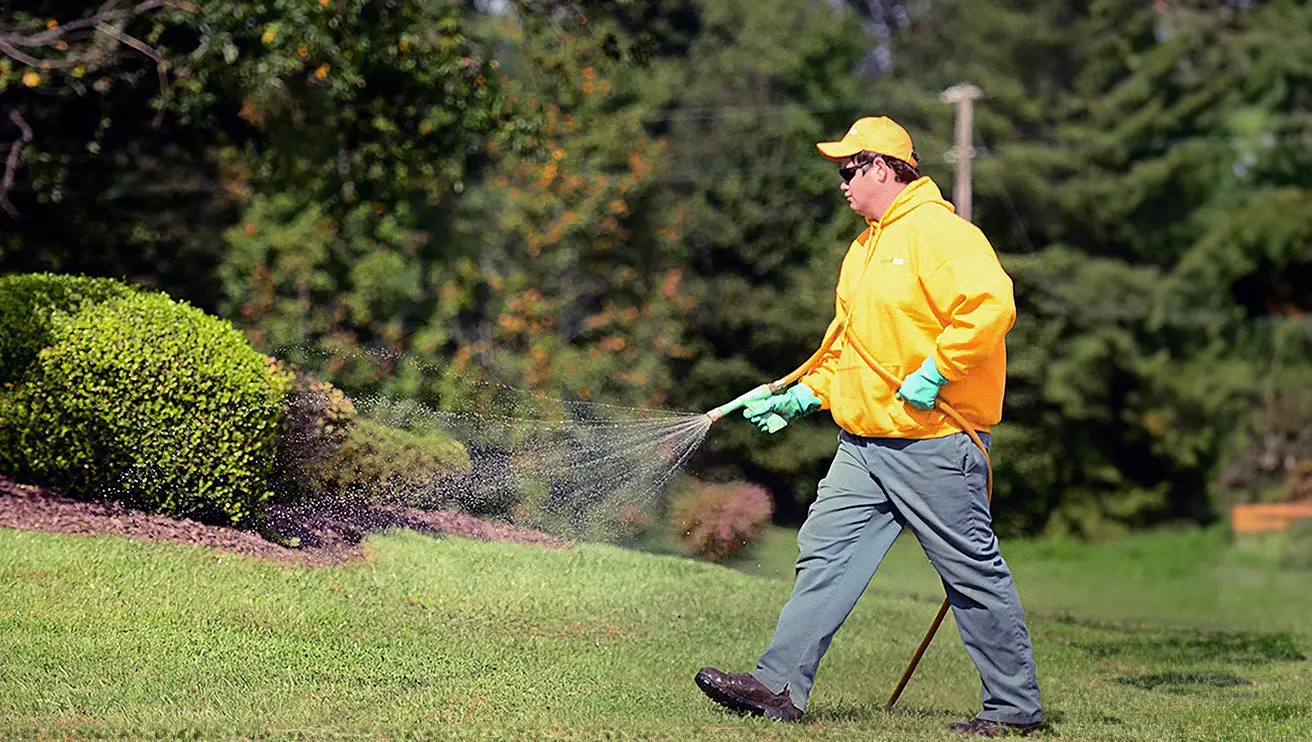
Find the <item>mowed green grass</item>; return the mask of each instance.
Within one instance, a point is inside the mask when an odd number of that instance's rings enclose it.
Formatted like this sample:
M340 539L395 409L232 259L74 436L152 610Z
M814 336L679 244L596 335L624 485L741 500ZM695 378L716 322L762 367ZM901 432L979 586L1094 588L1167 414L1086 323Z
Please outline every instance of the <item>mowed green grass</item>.
M561 551L401 533L374 538L365 563L317 569L271 564L189 547L0 530L0 738L385 739L917 740L952 739L944 725L972 715L979 703L978 678L949 619L894 713L879 709L920 639L941 597L936 580L910 538L900 541L822 664L806 725L788 725L722 713L691 682L698 667L748 670L771 635L779 609L789 596L793 534L777 529L757 553L730 568L588 544ZM1312 740L1312 585L1306 572L1284 572L1234 558L1217 532L1142 537L1099 547L1017 542L1005 544L1030 618L1050 727L1044 738L1079 740Z

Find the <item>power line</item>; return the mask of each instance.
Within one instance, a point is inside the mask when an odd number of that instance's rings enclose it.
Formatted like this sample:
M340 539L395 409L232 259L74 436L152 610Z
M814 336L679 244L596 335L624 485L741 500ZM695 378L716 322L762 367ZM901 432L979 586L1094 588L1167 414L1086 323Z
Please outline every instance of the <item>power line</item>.
M809 169L815 169L815 165L799 158L797 165L780 165L756 159L749 164L710 166L706 163L700 163L697 167L684 170L664 170L656 181L675 183L688 182L726 173L737 173L754 176L775 175L793 175ZM1055 143L1021 139L1015 140L1008 145L1052 151L1100 150L1107 151L1132 151L1135 145L1166 142L1178 144L1211 140L1219 146L1249 142L1251 138L1234 137L1222 139L1202 135L1169 140L1143 140L1122 142L1118 145L1088 145ZM975 155L977 160L997 159L999 150L990 146L978 127L974 130L984 146L980 147ZM922 162L930 162L943 159L951 153L951 149L932 150L922 158ZM584 166L575 171L594 175L608 172L600 168ZM1312 147L1312 132L1305 136L1308 145Z
M1291 141L1312 147L1312 128L1294 131L1261 131L1242 134L1195 134L1167 137L1116 139L1100 133L1104 141L1055 141L1044 139L1019 137L1007 142L1008 146L1022 146L1057 151L1115 151L1154 150L1187 143L1210 143L1220 147L1232 148L1241 145L1259 145L1265 148L1274 148ZM890 103L912 106L932 104L941 106L942 100L933 96L881 96L881 106L873 107L859 102L818 104L794 103L745 104L710 106L681 106L659 112L653 111L639 114L639 120L650 123L697 120L712 121L743 117L780 117L797 113L831 113L843 111L865 111L874 116L888 111ZM991 151L981 149L977 157L994 156ZM991 96L983 95L978 100L986 100Z
M993 183L997 185L1003 196L1003 202L1026 248L1026 253L1036 253L1037 249L1029 237L1029 230L1018 210L1004 180L993 170L985 168L991 178ZM975 135L980 141L983 149L988 150L988 144L980 130L976 128Z
M890 102L908 106L941 103L935 96L881 96L881 108L872 108L860 102L837 102L824 104L792 103L778 103L696 106L680 106L666 110L662 113L652 112L640 114L641 120L651 122L664 122L684 120L718 120L735 116L766 116L777 117L801 112L812 113L831 113L843 111L854 111L871 110L876 112L887 109Z

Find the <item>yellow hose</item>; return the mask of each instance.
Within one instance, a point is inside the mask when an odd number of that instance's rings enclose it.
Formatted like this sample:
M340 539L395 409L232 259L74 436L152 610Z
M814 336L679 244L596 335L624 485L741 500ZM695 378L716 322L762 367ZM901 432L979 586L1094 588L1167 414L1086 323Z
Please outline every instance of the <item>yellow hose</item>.
M879 364L850 329L845 318L835 317L828 328L820 348L804 363L791 373L770 385L771 390L776 392L796 382L809 371L832 346L839 336L843 336L846 345L854 349L867 365L889 384L894 389L900 388L902 382ZM883 708L890 709L895 705L944 619L950 607L949 599L945 598L935 618L904 673ZM964 431L984 456L987 469L987 496L991 504L993 490L993 472L988 451L974 428L948 403L939 398L935 405Z

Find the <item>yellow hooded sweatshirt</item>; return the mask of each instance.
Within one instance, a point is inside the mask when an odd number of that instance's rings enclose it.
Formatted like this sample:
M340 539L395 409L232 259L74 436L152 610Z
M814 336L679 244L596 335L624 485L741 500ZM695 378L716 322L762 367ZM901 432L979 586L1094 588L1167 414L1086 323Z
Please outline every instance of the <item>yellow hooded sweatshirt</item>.
M914 372L930 355L947 382L938 395L979 432L986 432L1001 419L1006 369L1005 336L1015 321L1013 286L986 237L976 226L958 216L930 178L923 177L908 185L878 222L869 221L870 227L850 246L841 267L836 295L836 319L847 322L847 328L799 381L812 389L843 430L855 435L870 437L931 438L961 432L948 416L938 410L921 410L895 397L895 389L849 347L852 334L872 358L899 380Z

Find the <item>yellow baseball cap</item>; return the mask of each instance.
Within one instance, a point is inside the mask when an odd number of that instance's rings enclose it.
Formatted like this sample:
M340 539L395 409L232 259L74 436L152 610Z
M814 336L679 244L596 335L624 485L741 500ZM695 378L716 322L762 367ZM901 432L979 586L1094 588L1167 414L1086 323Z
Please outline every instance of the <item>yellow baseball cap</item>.
M854 123L840 141L818 143L817 147L823 156L835 162L864 151L891 156L914 165L918 165L910 135L899 125L886 116L860 118Z

